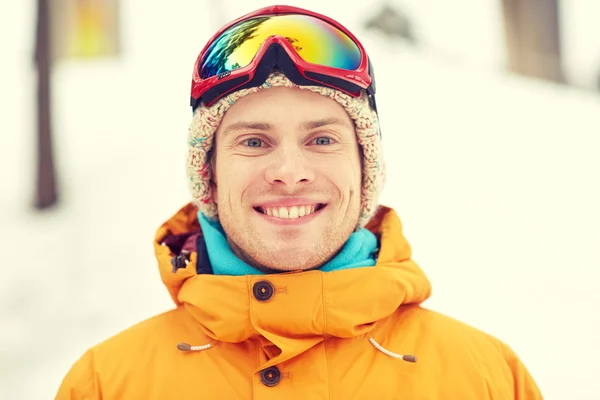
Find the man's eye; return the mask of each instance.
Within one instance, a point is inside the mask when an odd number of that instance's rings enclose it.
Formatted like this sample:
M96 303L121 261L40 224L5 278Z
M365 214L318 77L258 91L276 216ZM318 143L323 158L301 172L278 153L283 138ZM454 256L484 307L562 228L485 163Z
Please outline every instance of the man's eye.
M244 142L247 147L262 147L263 140L256 138L249 138L251 139L246 139Z
M332 142L331 138L327 137L317 137L313 142L317 145L327 145L332 143Z

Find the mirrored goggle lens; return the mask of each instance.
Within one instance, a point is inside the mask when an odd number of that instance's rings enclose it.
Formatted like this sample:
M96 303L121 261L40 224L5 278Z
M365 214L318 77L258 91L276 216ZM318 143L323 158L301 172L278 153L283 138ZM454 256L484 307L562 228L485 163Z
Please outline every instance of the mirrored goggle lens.
M288 40L302 59L313 64L348 70L356 70L361 64L361 51L354 41L340 30L326 22L315 17L291 14L285 15L262 16L243 21L228 29L213 42L202 57L199 68L200 76L203 79L247 66L251 62L263 42L271 36L280 35Z

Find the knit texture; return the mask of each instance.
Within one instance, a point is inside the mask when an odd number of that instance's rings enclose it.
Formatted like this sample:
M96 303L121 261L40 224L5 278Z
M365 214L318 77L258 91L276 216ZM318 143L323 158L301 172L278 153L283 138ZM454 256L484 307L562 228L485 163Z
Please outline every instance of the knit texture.
M280 72L271 74L261 86L241 90L232 93L219 100L209 107L202 105L195 110L188 134L188 141L189 147L187 169L190 187L195 205L209 219L218 221L218 209L212 198L211 187L211 173L208 156L214 142L214 135L226 111L239 99L249 94L273 87L283 86L313 91L336 101L343 107L354 122L357 138L363 152L363 162L361 200L361 210L356 230L363 228L374 214L377 209L379 196L384 183L385 172L377 114L370 106L367 95L363 92L360 97L354 98L342 92L331 88L316 86L300 86L292 82Z

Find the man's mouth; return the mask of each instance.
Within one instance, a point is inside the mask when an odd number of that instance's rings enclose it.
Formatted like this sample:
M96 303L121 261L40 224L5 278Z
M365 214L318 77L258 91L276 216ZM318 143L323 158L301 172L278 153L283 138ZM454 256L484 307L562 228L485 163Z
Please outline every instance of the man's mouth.
M327 204L318 203L313 204L305 205L298 205L282 207L272 207L262 206L254 207L255 210L265 215L281 219L296 219L308 216L324 208Z

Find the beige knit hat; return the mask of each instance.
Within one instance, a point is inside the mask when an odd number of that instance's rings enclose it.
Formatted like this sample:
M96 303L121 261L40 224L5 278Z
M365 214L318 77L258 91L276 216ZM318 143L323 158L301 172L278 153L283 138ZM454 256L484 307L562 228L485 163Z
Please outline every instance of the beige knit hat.
M385 174L377 114L370 106L368 98L364 91L360 98L354 98L342 92L331 88L316 86L300 86L295 84L279 71L271 74L261 86L239 90L219 100L209 107L202 105L195 110L189 130L189 150L187 168L190 186L195 204L206 217L213 220L218 220L218 210L211 194L211 173L208 156L213 145L214 135L225 113L238 99L252 93L272 87L281 86L310 90L332 99L342 105L354 122L357 137L363 151L362 191L361 196L361 211L356 229L360 229L366 225L377 209L379 196L384 182Z

